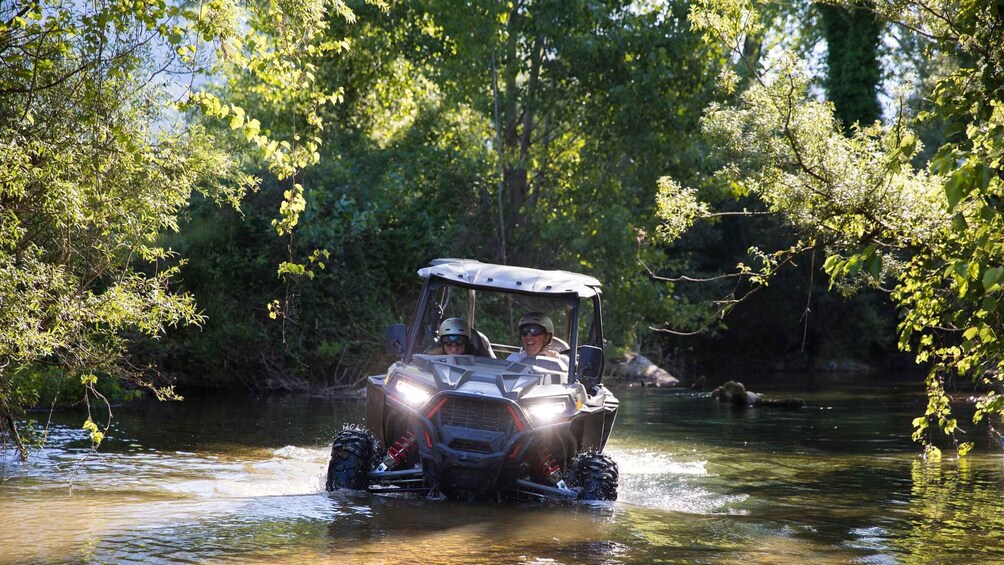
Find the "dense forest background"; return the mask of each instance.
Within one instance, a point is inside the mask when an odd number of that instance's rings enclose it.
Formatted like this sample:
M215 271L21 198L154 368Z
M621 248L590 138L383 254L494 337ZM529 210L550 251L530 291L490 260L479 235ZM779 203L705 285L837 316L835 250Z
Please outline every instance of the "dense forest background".
M268 236L283 187L267 181L239 213L223 212L206 200L192 204L180 231L166 242L188 259L179 279L208 315L204 327L169 333L160 367L190 386L228 387L236 380L251 386L300 387L355 384L362 375L382 371L388 361L381 351L383 326L407 318L421 284L414 272L434 257L464 257L493 262L587 272L604 281L610 353L637 350L685 377L717 369L811 368L829 362L880 365L896 353L894 306L876 292L847 297L829 291L821 260L783 272L777 282L737 307L725 322L706 323L710 300L747 293L749 283L682 283L654 280L652 274L717 276L748 260L750 245L775 246L793 236L791 230L775 219L715 221L669 247L645 239L661 222L654 212L658 179L665 175L700 186L728 208L758 207L754 199L737 200L708 178L714 165L699 125L705 107L723 96L715 89L722 52L689 27L686 2L644 9L622 2L469 5L464 11L448 2L396 2L386 10L363 4L353 6L358 21L329 27L332 38L345 38L353 48L319 64L319 80L343 88L343 101L329 108L320 164L304 172L306 210L291 243ZM834 95L858 123L881 119L878 93L883 77L879 63L880 26L872 23L872 35L850 39L858 52L849 61L826 64L837 73L863 74ZM332 252L326 269L285 289L273 272L291 244L296 257L319 248ZM807 4L791 15L811 42L824 42L823 13ZM289 292L282 324L269 319L265 307L275 295ZM828 17L831 33L860 33L857 21ZM697 333L680 337L662 330Z
M258 3L101 0L88 7L56 2L17 2L0 8L1 243L0 415L9 434L21 409L62 394L90 399L141 386L171 398L172 387L263 390L341 390L384 368L382 328L407 318L420 287L415 271L437 256L591 273L603 282L609 356L638 351L685 378L731 370L926 369L931 402L919 434L930 420L954 431L943 386L956 375L998 379L1001 278L1001 63L996 41L1003 27L998 4L856 0L828 3L562 1L462 2L443 0L372 2L301 0ZM988 413L1003 407L990 395Z

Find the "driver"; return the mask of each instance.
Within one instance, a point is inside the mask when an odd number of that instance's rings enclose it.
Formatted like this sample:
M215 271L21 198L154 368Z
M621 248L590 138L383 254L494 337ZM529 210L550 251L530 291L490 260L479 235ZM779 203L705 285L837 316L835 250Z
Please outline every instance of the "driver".
M550 317L543 313L537 312L525 313L519 322L519 332L522 349L509 355L506 361L515 362L531 362L541 356L554 358L567 366L567 359L552 348L546 347L552 343L554 331L554 326Z
M473 346L471 343L471 333L470 328L466 321L462 318L448 318L439 325L438 338L439 346L432 348L426 353L436 355L455 355L474 354Z

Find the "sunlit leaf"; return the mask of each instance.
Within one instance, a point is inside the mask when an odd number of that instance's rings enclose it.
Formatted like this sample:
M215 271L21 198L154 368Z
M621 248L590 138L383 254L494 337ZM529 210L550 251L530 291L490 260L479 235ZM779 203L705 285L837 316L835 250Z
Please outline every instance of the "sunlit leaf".
M998 284L1004 276L1004 267L995 267L991 268L988 268L984 273L982 280L983 286L985 290L990 290Z

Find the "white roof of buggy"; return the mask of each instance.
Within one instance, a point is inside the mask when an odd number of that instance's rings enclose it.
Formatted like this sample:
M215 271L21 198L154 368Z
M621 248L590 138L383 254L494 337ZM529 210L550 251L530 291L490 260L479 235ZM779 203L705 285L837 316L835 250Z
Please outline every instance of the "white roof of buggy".
M601 284L595 277L559 270L547 270L483 263L475 260L443 258L431 261L430 265L418 271L419 276L424 279L435 277L467 285L510 291L547 294L566 294L573 293L586 299L600 293Z

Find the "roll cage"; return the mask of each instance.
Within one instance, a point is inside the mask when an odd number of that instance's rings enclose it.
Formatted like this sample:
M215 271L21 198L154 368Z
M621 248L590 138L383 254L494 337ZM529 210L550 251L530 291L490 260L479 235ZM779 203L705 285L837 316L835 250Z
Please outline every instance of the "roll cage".
M452 315L463 315L473 329L479 330L479 292L506 297L506 304L495 304L495 332L501 332L508 336L516 336L515 322L530 304L547 304L556 322L555 336L568 343L568 382L574 382L579 370L581 345L600 350L584 356L590 366L590 374L601 375L603 362L602 349L603 343L600 283L594 277L558 270L546 270L490 264L468 259L436 259L417 273L425 282L409 326L395 325L388 328L387 341L388 353L400 356L404 362L410 363L414 354L423 352L426 346L433 341L439 324L452 306ZM507 345L496 337L489 345L503 352L518 350L518 346ZM499 329L498 318L505 319L504 329ZM562 328L557 323L559 319L564 322ZM467 303L454 306L454 301Z

